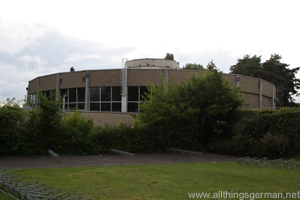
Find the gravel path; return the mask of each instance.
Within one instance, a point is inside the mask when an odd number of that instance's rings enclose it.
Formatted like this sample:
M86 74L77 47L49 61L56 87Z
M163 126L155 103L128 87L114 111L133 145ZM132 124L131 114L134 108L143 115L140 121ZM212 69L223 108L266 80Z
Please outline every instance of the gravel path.
M87 156L60 156L58 164L49 156L42 156L20 157L0 157L0 169L20 169L43 168L63 167L90 166L109 166L122 165L145 164L161 164L180 163L203 162L216 162L231 161L235 161L239 158L235 157L203 152L203 157L201 160L201 156L197 155L189 156L191 155L181 155L181 153L147 154L135 154L133 161L129 158L120 157L119 155L108 154Z

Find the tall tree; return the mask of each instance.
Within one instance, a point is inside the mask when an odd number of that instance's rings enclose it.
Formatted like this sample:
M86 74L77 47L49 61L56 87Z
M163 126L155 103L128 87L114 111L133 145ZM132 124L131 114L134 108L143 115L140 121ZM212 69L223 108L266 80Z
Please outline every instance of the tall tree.
M164 59L173 60L174 60L174 55L170 53L167 53Z
M282 57L278 54L272 54L269 60L267 60L263 63L261 63L261 56L256 56L250 57L250 55L245 55L242 59L238 59L237 64L230 67L230 73L239 74L263 79L268 81L274 83L278 90L281 87L283 96L281 100L277 102L279 106L295 106L294 100L292 95L299 95L298 89L300 89L300 80L295 76L298 71L300 67L289 69L289 65L285 63L281 63Z
M232 73L237 74L254 77L261 78L262 78L263 70L261 64L261 56L254 55L253 57L250 57L250 55L246 55L242 58L244 59L238 59L238 60L237 64L230 67L231 74Z
M281 102L283 106L295 106L294 100L292 96L293 95L297 95L300 93L296 90L300 89L300 80L295 77L295 76L298 71L300 67L289 69L288 68L289 65L285 63L281 63L280 60L283 58L278 54L275 54L271 55L270 59L266 61L262 64L262 67L265 73L264 75L264 79L274 83L277 87L282 87L283 99L282 97L283 102Z

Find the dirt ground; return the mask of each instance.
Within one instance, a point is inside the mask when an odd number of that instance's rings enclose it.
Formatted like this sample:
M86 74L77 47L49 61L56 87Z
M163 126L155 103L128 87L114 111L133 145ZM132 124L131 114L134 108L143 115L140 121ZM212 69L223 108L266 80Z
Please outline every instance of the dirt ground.
M151 154L135 154L133 158L129 157L124 157L117 154L109 154L86 156L60 156L57 163L53 158L49 156L42 156L20 157L0 157L0 169L21 169L42 168L65 167L93 166L108 166L123 165L146 164L160 164L181 163L204 162L214 162L235 161L239 158L236 157L203 152L202 159L200 155L194 155L192 156L187 154L175 153Z

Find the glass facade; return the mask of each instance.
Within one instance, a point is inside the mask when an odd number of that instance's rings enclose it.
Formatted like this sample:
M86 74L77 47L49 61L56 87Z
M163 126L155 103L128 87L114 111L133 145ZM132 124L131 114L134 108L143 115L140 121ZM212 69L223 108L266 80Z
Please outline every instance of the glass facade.
M76 110L76 108L79 110L84 110L85 100L85 88L71 88L69 89L61 89L60 92L60 98L66 97L65 98L65 110Z
M51 100L55 100L55 90L48 90L50 91L45 91L41 93L48 99Z
M121 112L121 88L120 86L116 86L114 87L96 87L90 88L90 111L95 111L114 112Z
M127 112L140 112L138 106L138 102L142 101L143 99L143 95L148 92L147 87L131 86L129 86L128 89L128 95L127 100L128 98L127 105Z
M90 90L90 100L89 111L115 112L122 112L122 103L121 86L113 86L111 87L92 87L88 90ZM68 89L60 89L60 98L65 98L65 110L76 110L76 108L80 110L85 110L85 88L72 88ZM133 86L129 86L127 92L128 90L127 101L127 112L132 112L137 113L139 112L138 103L143 100L142 96L148 91L146 87ZM45 91L46 98L49 94L51 97L51 92Z
M35 104L36 102L36 94L35 92L32 96L31 94L31 102Z

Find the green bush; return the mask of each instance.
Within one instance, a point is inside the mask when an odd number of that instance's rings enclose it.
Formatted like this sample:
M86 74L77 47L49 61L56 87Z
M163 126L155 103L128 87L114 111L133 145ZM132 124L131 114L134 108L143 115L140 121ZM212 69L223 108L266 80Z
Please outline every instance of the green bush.
M257 149L258 147L257 151L259 151L258 156L263 157L275 158L282 157L286 156L289 152L288 151L290 147L289 141L288 137L281 134L276 133L272 134L270 132L266 132L268 133L264 134L260 141L258 142Z
M24 150L26 144L24 142L24 138L22 134L24 131L24 125L26 117L26 114L20 106L18 102L15 102L15 98L11 99L7 98L6 102L1 102L4 104L0 109L0 155L17 155L18 153L19 152Z
M232 134L230 133L235 116L238 111L238 107L243 105L244 101L242 98L239 88L232 88L229 82L224 79L222 73L216 70L208 70L194 75L189 79L181 84L169 86L172 84L162 80L158 86L150 84L148 88L148 92L145 99L140 104L141 113L135 117L142 124L150 129L154 128L160 131L160 139L161 146L169 146L199 150L200 146L205 146L210 143L211 139L215 137L229 138Z
M258 156L262 157L266 156L271 158L282 157L291 154L300 150L300 108L283 108L276 110L252 110L240 111L239 119L234 126L233 131L233 136L236 154L242 156L248 155L249 156Z
M63 131L61 135L62 139L63 146L60 149L60 151L65 153L72 154L88 154L89 139L89 135L92 133L94 126L93 120L84 116L82 116L80 112L77 110L73 113L65 117L65 119L63 122Z
M263 157L267 157L271 159L287 156L289 154L289 150L290 146L288 137L284 136L285 135L274 133L276 134L270 134L272 133L268 132L264 134L263 134L261 138L256 138L251 135L247 135L239 134L233 137L234 141L235 149L237 155L242 156Z
M206 150L217 153L234 154L240 156L251 156L275 158L285 156L300 151L300 108L272 110L239 110L235 107L231 108L229 103L222 105L215 104L218 98L213 100L207 99L208 102L212 101L213 105L205 104L205 99L197 102L198 98L193 97L194 104L183 97L193 93L202 94L200 89L198 90L190 81L187 85L170 87L166 93L166 83L162 83L161 87L152 87L152 102L146 101L142 102L141 107L142 113L135 115L134 123L130 125L121 123L116 127L107 126L103 127L95 126L92 119L83 116L77 111L64 118L60 108L61 104L57 101L47 99L43 96L39 96L39 101L35 110L25 113L18 104L9 99L0 109L0 156L33 155L47 154L46 149L52 149L60 154L97 154L108 152L109 147L135 153L142 152L155 152L164 151L166 147L170 147L198 151ZM203 82L202 78L195 78L194 82ZM205 76L212 76L216 80L216 74L209 73ZM213 88L214 84L212 82L209 88ZM231 95L236 96L233 90ZM225 99L220 97L221 102Z

